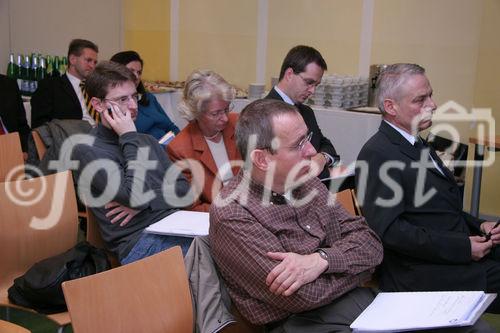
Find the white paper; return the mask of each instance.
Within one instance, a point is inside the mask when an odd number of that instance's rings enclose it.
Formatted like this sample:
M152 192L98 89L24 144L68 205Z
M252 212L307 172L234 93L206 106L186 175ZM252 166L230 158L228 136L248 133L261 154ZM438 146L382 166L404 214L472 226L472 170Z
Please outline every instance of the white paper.
M496 294L486 294L481 291L451 291L449 292L410 292L388 293L379 293L375 299L351 325L351 328L357 332L380 332L403 331L444 327L473 325L479 317L496 296Z
M188 237L203 236L208 235L209 227L209 213L203 212L186 211L182 210L169 215L157 222L148 226L145 230L146 232L151 233L165 235L172 235Z

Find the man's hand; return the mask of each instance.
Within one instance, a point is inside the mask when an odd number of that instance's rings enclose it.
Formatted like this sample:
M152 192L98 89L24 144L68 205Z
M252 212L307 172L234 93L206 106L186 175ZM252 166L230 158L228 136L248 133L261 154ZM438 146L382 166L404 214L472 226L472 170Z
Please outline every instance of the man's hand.
M314 175L317 176L323 171L323 170L327 162L327 160L325 156L321 153L318 153L312 157L311 158L311 162L315 164L318 169L316 170L317 172L318 173Z
M266 254L272 259L281 261L268 275L266 279L266 284L268 285L271 292L278 295L290 296L302 286L317 279L328 267L328 262L317 253L315 253L308 255L300 255L295 253L269 252Z
M106 217L110 219L113 224L121 220L120 226L124 226L136 215L141 211L130 208L122 205L116 202L110 202L105 205L105 209L112 209L106 213ZM112 219L110 217L114 216Z
M130 111L128 109L123 112L118 104L109 101L110 108L112 111L112 115L109 115L108 109L101 113L107 121L113 130L120 136L125 133L130 132L137 132L136 127L132 119Z
M500 225L497 225L495 228L496 222L487 221L482 223L480 227L481 231L485 234L491 234L490 238L492 241L494 246L500 244Z
M470 236L469 239L470 239L471 247L471 254L472 260L477 261L481 259L489 253L492 247L492 242L491 240L487 241L485 237L479 236Z

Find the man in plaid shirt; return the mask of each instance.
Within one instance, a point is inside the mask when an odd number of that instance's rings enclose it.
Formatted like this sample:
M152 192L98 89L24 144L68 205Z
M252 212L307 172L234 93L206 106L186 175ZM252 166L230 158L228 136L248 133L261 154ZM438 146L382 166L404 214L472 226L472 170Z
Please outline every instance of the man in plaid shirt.
M327 332L348 330L351 323L374 298L370 289L358 287L367 279L382 259L382 247L380 241L362 217L351 216L340 204L336 203L326 188L314 175L310 161L316 152L310 142L311 135L296 108L281 101L273 100L259 100L250 104L242 111L236 130L237 144L242 156L246 156L246 164L240 173L225 186L211 207L210 216L210 241L213 257L228 288L231 297L241 314L252 323L266 326L271 332Z

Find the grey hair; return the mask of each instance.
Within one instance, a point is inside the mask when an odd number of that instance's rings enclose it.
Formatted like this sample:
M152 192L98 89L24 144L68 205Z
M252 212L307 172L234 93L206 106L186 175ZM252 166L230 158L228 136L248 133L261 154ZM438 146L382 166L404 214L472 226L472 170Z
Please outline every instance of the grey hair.
M252 143L257 149L268 149L273 153L272 142L275 136L273 128L273 119L284 114L294 113L299 115L297 108L282 101L270 99L261 99L248 104L242 111L240 115L235 129L236 145L242 157L247 160L247 154L250 153L249 148L251 137L255 138L256 142Z
M236 92L235 88L230 84L220 75L210 70L195 70L187 78L183 92L182 100L180 102L178 106L178 110L183 117L189 121L196 119L202 112L207 102L215 98L220 98L226 101L230 102L235 98Z
M400 89L409 77L413 75L425 75L425 69L417 64L402 63L398 63L387 66L380 74L377 80L377 100L379 108L382 114L386 113L384 106L384 100L389 99L399 100L401 92Z

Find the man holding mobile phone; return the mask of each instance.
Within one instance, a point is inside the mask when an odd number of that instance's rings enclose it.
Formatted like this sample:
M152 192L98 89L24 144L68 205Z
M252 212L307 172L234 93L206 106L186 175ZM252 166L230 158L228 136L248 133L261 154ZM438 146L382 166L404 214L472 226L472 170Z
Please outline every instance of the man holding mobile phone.
M72 151L72 159L80 162L74 173L77 180L79 193L86 193L91 199L91 205L87 197L83 199L97 218L102 236L109 250L115 253L122 264L129 263L179 244L186 253L192 239L188 238L148 234L143 232L146 227L172 213L179 207L177 198L188 197L190 185L180 172L175 173L179 177L169 180L165 175L170 168L175 168L162 148L152 136L136 132L134 121L137 116L139 94L136 90L134 74L123 65L103 60L86 81L86 88L94 108L100 114L101 122L90 133L94 139L92 144L77 144ZM169 198L164 192L164 182L173 189Z

